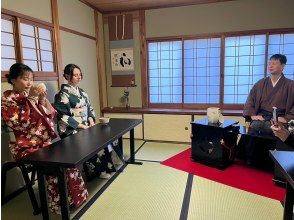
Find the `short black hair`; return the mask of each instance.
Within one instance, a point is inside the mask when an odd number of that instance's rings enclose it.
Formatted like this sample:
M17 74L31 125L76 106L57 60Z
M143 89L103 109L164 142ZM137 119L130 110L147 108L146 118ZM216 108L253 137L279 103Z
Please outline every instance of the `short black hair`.
M32 72L33 74L33 70L28 66L22 63L16 63L14 64L10 67L9 74L6 74L5 78L6 77L8 81L8 83L13 84L12 81L13 79L17 79L18 77L23 75L23 74L27 72Z
M271 56L270 59L270 60L274 59L275 60L279 60L281 64L286 64L287 63L287 59L285 55L279 54L275 54Z
M64 73L63 75L66 80L71 80L73 76L73 72L75 68L79 69L81 73L81 77L83 80L83 75L81 70L79 66L74 64L70 64L66 65L64 69Z

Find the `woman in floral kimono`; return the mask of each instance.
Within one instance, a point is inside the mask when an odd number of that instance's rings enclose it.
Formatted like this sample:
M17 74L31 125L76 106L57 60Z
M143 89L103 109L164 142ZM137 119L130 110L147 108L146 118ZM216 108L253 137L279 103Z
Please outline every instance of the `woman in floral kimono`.
M46 88L44 84L37 86L33 86L33 72L30 67L20 63L17 63L12 65L8 75L7 73L8 82L13 85L13 89L5 91L2 98L2 119L8 127L12 128L15 138L15 142L10 142L9 146L12 154L16 161L42 148L50 148L51 140L56 138L53 124L51 119L55 116L55 111L48 100L45 98L46 94ZM67 181L69 192L69 203L78 206L83 203L88 195L88 193L83 180L78 170L72 168L67 170ZM59 203L60 199L58 191L57 178L52 176L47 176L48 196L48 203L49 207L52 212L58 212L60 207Z
M86 92L80 88L78 86L81 81L83 77L80 69L77 65L73 64L68 64L64 70L64 76L68 83L69 84L63 84L59 93L55 95L55 101L54 105L57 111L58 127L58 131L61 138L63 138L78 132L78 131L82 129L86 129L90 126L95 125L95 114L90 102L89 98ZM110 173L116 171L114 167L112 162L110 152L106 147L84 164L84 169L88 180L89 180L97 176L101 178L110 178Z

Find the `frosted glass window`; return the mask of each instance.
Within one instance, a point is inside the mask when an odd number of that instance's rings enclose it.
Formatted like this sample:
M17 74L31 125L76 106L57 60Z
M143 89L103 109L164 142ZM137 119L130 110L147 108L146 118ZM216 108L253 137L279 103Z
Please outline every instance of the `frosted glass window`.
M2 19L1 20L1 30L2 32L6 32L13 33L13 21Z
M1 21L1 71L7 71L11 68L9 67L15 63L16 63L16 53L14 33L13 28L14 22L10 20L6 20L2 18Z
M27 48L23 48L23 58L26 59L37 60L37 57L36 50Z
M53 72L54 70L54 66L53 62L42 62L42 71L44 71Z
M51 41L51 32L49 30L42 28L38 28L39 34L39 38L44 39Z
M284 75L288 78L294 80L294 35L293 33L291 34L275 34L269 35L268 59L274 54L281 53L279 54L284 54L287 58L287 63L283 71Z
M27 65L31 67L35 71L55 72L54 71L53 52L53 48L51 40L51 30L43 28L30 24L20 23L21 31L21 35L22 51L23 59L27 60Z
M10 58L15 59L15 48L10 46L1 46L1 57L6 58Z
M1 40L1 45L5 45L14 46L14 38L13 33L8 33L2 32L1 35L2 33Z
M41 51L41 60L44 61L53 61L53 53L50 51L42 51L41 49L40 53Z
M245 36L229 37L225 38L225 57L224 64L225 62L224 73L224 104L244 104L247 96L254 83L255 83L264 76L265 57L266 51L266 35L251 35L249 36Z
M10 67L15 63L16 63L16 59L9 59L1 58L1 70L4 71L9 71Z
M25 35L35 37L35 30L34 26L27 24L21 23L20 26L21 31L21 35Z
M255 83L269 74L267 71L267 60L275 53L285 54L288 60L283 72L287 78L294 79L294 33L286 33L274 34L257 32L257 34L235 36L231 36L213 37L189 39L176 40L152 42L149 42L147 50L148 66L149 99L151 104L191 104L198 105L202 108L207 105L223 105L225 109L227 105L242 106L246 101L248 95L252 87Z
M35 38L33 37L22 36L22 46L25 47L30 48L34 48L35 50L36 46Z
M211 89L213 85L220 85L220 53L221 42L220 38L210 38L206 39L185 40L184 43L184 85L185 90L184 97L184 103L191 104L214 104L219 103L220 97L219 89L215 90L215 86ZM189 87L186 89L187 85Z
M23 63L30 67L33 71L38 71L39 70L37 61L28 60L24 60Z
M150 103L182 103L182 91L181 87L182 83L182 41L166 41L164 42L148 43L148 55L149 63L148 67L149 83L149 97Z
M41 39L40 42L40 49L45 50L52 51L52 43L50 41L44 40Z

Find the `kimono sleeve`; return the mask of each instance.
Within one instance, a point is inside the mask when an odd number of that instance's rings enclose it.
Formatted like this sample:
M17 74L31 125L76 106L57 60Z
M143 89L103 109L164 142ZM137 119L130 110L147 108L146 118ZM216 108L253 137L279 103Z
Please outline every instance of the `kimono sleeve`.
M68 96L68 94L64 92L60 91L59 93L55 95L54 104L54 106L57 112L57 119L60 120L68 126L73 128L74 129L78 128L79 122L75 120L72 116L70 104Z
M95 113L93 108L90 102L90 100L88 94L83 91L82 91L84 96L85 96L87 104L88 114L88 119L89 117L93 118L93 119L95 123Z
M256 93L257 87L257 85L255 84L252 89L251 89L246 101L246 102L244 106L243 115L245 118L248 117L255 115L256 115L255 107L256 103L256 99L257 91Z
M286 121L294 120L294 83L293 79L290 83L289 87L287 100L286 107L285 118L288 120Z
M294 134L292 133L290 133L290 134L287 139L286 139L284 143L290 147L292 147L294 150Z
M9 127L15 130L22 130L30 125L31 118L30 117L30 109L27 98L23 96L24 97L13 97L13 94L7 96L4 94L1 99L1 113L2 119L8 127Z

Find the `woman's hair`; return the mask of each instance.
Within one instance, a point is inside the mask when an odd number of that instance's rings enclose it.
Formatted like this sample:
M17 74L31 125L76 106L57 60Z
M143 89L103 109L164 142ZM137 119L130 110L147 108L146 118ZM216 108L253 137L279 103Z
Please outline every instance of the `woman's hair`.
M64 69L64 73L63 75L66 80L71 80L73 76L73 72L75 68L79 69L81 73L81 79L83 79L83 75L81 71L80 67L74 64L70 64L66 65Z
M7 78L8 82L8 83L12 84L12 80L15 79L17 79L20 75L21 77L24 73L28 72L32 72L33 74L33 70L28 66L24 64L20 63L16 63L14 64L10 67L9 74L6 74L5 77Z

